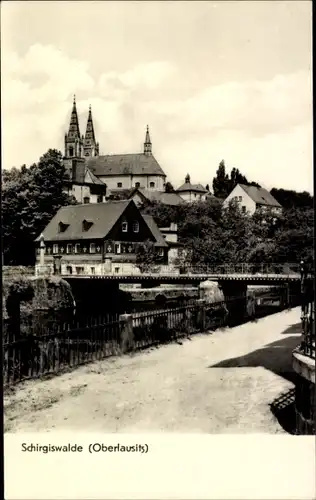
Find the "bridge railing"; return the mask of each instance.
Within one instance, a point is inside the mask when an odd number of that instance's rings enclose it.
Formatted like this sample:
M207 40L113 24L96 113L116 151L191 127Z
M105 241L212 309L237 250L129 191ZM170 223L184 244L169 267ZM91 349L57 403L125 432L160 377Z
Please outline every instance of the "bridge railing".
M227 263L223 264L205 265L151 265L138 267L137 265L130 265L127 267L122 267L116 266L113 262L111 270L107 267L102 268L101 272L92 274L86 274L81 271L80 276L144 276L148 277L163 276L196 275L218 276L223 275L259 276L272 277L280 275L287 277L298 277L300 274L300 265L295 263L275 264L271 263L267 264L241 263L233 264ZM75 273L68 276L78 276Z
M302 269L301 278L301 284L302 306L301 312L302 330L303 338L301 343L300 350L303 354L314 359L315 359L315 343L316 339L315 330L315 304L314 277L313 272L309 273L307 269Z

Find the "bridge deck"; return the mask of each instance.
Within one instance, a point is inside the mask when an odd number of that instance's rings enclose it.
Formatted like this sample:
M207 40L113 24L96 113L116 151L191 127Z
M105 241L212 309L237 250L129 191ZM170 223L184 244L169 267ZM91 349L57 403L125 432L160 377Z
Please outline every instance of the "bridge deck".
M300 281L300 274L206 274L208 273L196 274L191 273L185 274L163 274L143 273L141 274L130 274L132 275L122 274L94 275L62 275L63 278L67 280L102 280L119 282L124 283L136 283L150 281L165 283L187 283L207 281L237 281L262 284L265 283L295 282Z

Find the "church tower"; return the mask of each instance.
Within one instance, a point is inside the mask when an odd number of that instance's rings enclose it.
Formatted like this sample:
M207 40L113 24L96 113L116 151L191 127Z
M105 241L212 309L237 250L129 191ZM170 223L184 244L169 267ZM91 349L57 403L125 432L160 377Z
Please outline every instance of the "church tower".
M83 135L81 138L80 134L79 123L76 106L76 99L74 95L72 112L71 113L70 123L68 133L69 134L65 134L65 158L81 158L83 155Z
M144 146L144 154L148 156L152 155L152 144L150 138L149 132L149 128L147 124L147 126L145 139Z
M95 137L93 122L92 115L91 106L89 106L89 111L86 129L86 131L83 144L84 152L84 156L87 157L95 156L99 156L99 143L96 142Z

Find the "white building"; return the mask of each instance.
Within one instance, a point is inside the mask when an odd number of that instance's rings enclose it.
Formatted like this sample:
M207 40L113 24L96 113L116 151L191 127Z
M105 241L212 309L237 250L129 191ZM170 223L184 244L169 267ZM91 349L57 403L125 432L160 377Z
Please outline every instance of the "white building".
M191 184L190 176L188 173L185 179L185 183L180 186L176 191L176 192L184 201L188 202L201 201L205 201L209 192L200 184Z
M266 189L242 184L237 184L233 190L223 202L223 207L227 207L231 201L237 202L242 212L252 215L256 212L265 213L272 213L277 215L282 213L282 206L278 202Z

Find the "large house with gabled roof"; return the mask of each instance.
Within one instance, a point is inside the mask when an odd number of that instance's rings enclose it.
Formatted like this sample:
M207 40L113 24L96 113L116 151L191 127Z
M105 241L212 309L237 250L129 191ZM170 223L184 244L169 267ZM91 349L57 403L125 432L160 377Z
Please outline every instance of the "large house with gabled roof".
M136 257L138 247L147 241L151 241L157 253L157 263L168 264L168 245L153 218L147 215L143 216L133 200L96 203L62 206L45 228L42 234L45 246L44 265L52 268L58 266L61 275L94 275L137 272ZM35 240L37 265L40 261L40 245L41 235Z
M112 190L117 191L138 188L154 191L163 191L166 181L166 175L156 159L152 153L152 143L147 125L143 152L138 153L122 154L100 155L100 146L96 140L91 107L89 109L85 136L81 135L80 130L76 102L74 97L68 133L65 134L64 151L63 161L66 168L68 180L65 185L65 192L73 194L79 203L100 202L111 196Z
M268 213L275 215L280 215L282 212L282 207L278 201L273 197L271 193L264 188L251 185L237 184L231 192L223 202L223 207L227 207L230 202L236 202L243 213L247 213L251 215L255 213L265 214Z

